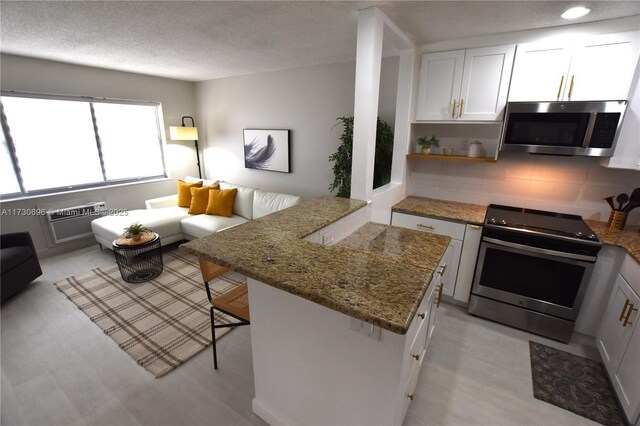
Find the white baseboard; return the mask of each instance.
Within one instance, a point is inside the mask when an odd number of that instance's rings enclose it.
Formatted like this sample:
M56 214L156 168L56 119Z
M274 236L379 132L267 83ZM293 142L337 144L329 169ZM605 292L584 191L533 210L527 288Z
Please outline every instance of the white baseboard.
M269 425L296 425L297 423L292 421L288 419L284 416L279 413L276 413L273 409L262 402L258 400L254 397L252 401L252 411Z

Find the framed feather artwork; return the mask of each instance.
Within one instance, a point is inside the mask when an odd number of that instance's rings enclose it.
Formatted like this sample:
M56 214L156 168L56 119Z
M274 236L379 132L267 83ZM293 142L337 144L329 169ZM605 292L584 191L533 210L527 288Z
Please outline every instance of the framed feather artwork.
M282 172L286 173L290 173L289 147L289 130L244 129L244 146L245 168Z

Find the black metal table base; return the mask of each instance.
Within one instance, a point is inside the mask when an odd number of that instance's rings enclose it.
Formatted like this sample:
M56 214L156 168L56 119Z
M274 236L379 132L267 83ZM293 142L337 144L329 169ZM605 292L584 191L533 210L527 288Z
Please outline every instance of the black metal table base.
M119 270L124 281L128 283L141 283L149 281L159 276L163 271L163 262L161 250L161 238L156 234L156 238L150 242L134 246L123 246L113 243L113 249Z

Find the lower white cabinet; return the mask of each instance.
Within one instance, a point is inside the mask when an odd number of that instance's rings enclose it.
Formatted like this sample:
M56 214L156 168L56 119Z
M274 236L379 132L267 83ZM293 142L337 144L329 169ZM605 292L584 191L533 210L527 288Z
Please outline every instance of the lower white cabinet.
M465 303L468 303L482 231L482 227L477 225L466 225L461 223L438 219L412 215L403 213L392 212L392 225L451 237L451 242L443 257L444 267L437 270L442 276L443 294Z
M481 240L482 228L480 225L467 224L465 232L456 283L455 286L454 299L468 304L474 276L475 268Z
M638 323L640 317L638 310L640 306L640 267L628 254L624 261L620 272L615 281L603 319L596 338L597 347L620 402L630 423L635 423L640 413L640 327Z

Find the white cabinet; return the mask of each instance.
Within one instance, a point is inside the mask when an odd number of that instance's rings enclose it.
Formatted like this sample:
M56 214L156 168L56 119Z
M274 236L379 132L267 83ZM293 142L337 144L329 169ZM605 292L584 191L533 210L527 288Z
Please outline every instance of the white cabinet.
M461 255L454 294L454 299L468 304L474 275L476 262L480 244L482 231L482 227L478 225L467 224L466 226Z
M480 120L492 121L501 119L507 95L515 49L515 45L506 45L493 47L424 54L422 58L417 100L416 120Z
M529 43L518 45L509 92L509 101L558 101L613 100L627 99L630 86L638 60L639 31L631 31L596 36L570 43L555 42Z
M639 319L638 310L640 306L640 267L631 257L627 255L614 285L596 340L597 346L619 400L629 421L635 423L640 413L640 341L640 328L637 324Z
M422 55L416 115L416 120L453 120L456 116L461 84L464 61L464 50L434 53Z
M443 290L443 294L452 297L454 296L458 271L465 232L465 225L463 224L401 213L393 212L391 225L452 237L449 246L443 257L442 267L438 268L437 273L442 276Z
M541 101L560 100L565 84L566 77L571 61L571 46L561 45L550 43L527 43L518 45L513 69L513 73L509 93L509 101Z

